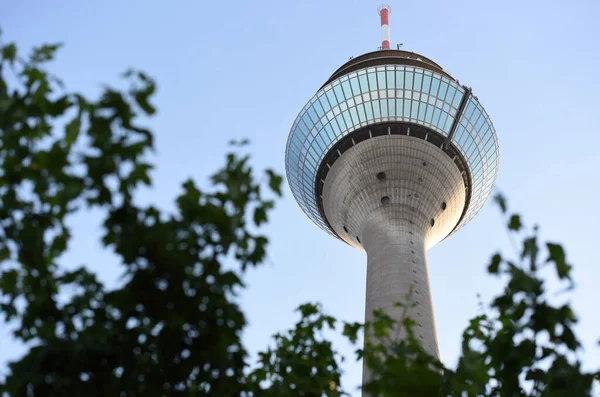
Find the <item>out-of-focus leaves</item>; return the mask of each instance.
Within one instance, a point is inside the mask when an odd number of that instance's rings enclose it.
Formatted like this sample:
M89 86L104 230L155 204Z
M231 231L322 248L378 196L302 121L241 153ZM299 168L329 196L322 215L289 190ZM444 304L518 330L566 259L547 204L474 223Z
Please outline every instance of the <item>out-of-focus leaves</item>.
M282 195L281 186L283 180L282 176L279 175L269 168L266 172L268 176L269 180L269 187L274 191L280 196Z
M508 226L509 230L518 231L520 230L522 226L520 218L520 216L516 214L515 214L511 216Z
M494 274L498 273L500 262L501 264L502 258L500 254L496 254L492 257L490 265L488 267L488 271L490 274Z
M61 45L47 45L36 48L29 60L14 63L16 78L6 79L0 67L0 255L0 317L13 321L15 338L36 343L23 357L10 363L8 374L0 383L0 394L57 396L180 395L237 395L248 386L244 371L248 365L240 336L247 322L234 297L243 286L242 274L248 265L258 265L265 259L268 240L256 226L266 223L275 202L270 198L281 194L278 184L260 182L249 162L249 157L230 152L224 167L215 173L213 187L201 192L191 181L185 183L174 214L136 205L134 197L138 184L152 184L147 154L153 147L153 133L139 124L139 117L156 113L151 101L156 89L154 81L142 72L132 71L125 74L131 88L123 91L107 87L98 100L63 91L60 81L45 70L43 65L52 59ZM101 242L118 256L123 268L123 284L109 291L85 266L73 269L63 259L71 240L69 216L75 216L84 202L104 216ZM0 63L16 60L16 46L2 46ZM238 267L223 266L227 258L237 260ZM323 316L321 323L333 326L333 318ZM56 128L68 117L64 129ZM271 171L273 181L282 177ZM328 378L339 384L339 377Z
M12 64L15 61L17 52L16 47L14 43L10 43L6 45L5 45L0 49L1 53L2 59Z
M500 208L502 212L502 213L506 213L507 209L506 199L505 198L501 193L496 193L493 198Z
M547 262L554 262L557 274L560 279L570 278L571 265L566 262L566 255L562 245L554 243L547 243L547 247L549 254Z
M30 57L30 61L35 64L47 62L53 59L58 49L62 48L62 44L49 44L34 48Z

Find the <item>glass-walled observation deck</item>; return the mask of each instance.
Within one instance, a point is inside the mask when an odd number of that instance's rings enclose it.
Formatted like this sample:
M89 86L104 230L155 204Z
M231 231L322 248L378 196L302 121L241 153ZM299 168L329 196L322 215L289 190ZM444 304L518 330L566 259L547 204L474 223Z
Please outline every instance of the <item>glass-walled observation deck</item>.
M366 54L342 66L308 102L300 112L291 129L286 148L286 172L293 195L307 216L328 233L333 234L318 208L315 185L318 170L325 156L336 143L356 130L372 124L391 122L402 122L415 124L426 127L445 137L452 136L450 140L467 162L471 184L471 195L467 209L455 230L467 223L482 207L491 193L496 180L499 166L499 150L495 130L487 114L475 96L433 62L416 54L402 51L385 51L386 54L398 52L398 57L377 58L378 52Z

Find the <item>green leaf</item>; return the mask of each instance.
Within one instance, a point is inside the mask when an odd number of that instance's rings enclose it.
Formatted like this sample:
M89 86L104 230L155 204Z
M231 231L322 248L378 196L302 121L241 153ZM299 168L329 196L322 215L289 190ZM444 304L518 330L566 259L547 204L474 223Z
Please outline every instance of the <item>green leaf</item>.
M502 258L500 254L497 253L492 257L491 262L488 267L488 272L492 274L497 274L499 269L499 266L502 260Z
M34 48L30 57L30 61L35 64L39 63L43 63L53 59L56 51L62 47L62 43L55 44L49 44L43 45L39 47Z
M279 196L281 197L282 195L281 185L283 180L283 177L277 174L272 170L267 168L266 172L269 178L269 186L272 190L274 192Z
M77 139L79 135L81 126L81 118L79 115L66 125L65 130L65 141L68 148L70 148Z
M1 54L2 58L12 64L15 60L17 51L16 47L14 43L12 43L5 45L1 50Z
M547 247L549 252L549 256L546 262L554 262L556 268L557 274L560 279L564 279L565 278L570 279L570 272L572 268L571 265L566 262L566 255L564 250L562 246L558 244L552 243L547 243Z
M300 312L302 317L303 318L307 318L313 315L318 314L320 310L319 309L318 305L307 303L299 306L299 307L295 310Z
M512 215L509 222L508 227L511 230L518 231L521 229L522 225L520 218L520 216L516 214L515 214L513 215Z
M257 207L254 212L254 223L258 226L259 226L267 221L267 216L266 211L264 207Z
M502 212L502 213L506 213L507 209L506 199L504 197L501 193L497 193L494 197L494 201L498 204Z
M7 295L11 295L17 286L17 282L18 274L17 270L14 269L0 274L0 291Z
M343 334L345 336L349 339L351 343L355 344L358 338L358 334L359 330L363 328L363 325L359 323L355 322L356 323L344 323Z
M537 235L534 235L524 240L523 245L523 250L520 258L526 259L524 258L529 258L530 265L531 271L535 271L537 267L537 259L539 251L538 243L537 239Z

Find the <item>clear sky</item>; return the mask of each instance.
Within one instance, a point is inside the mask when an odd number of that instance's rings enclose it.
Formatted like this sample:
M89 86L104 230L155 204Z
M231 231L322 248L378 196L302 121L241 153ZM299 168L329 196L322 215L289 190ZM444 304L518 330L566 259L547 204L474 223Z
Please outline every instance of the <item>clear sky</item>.
M336 68L353 56L376 49L381 43L376 1L194 1L106 0L100 1L62 0L53 2L4 0L0 4L0 23L6 40L16 40L22 49L44 42L65 42L52 71L64 78L68 88L93 95L99 92L102 83L117 83L119 74L130 67L142 68L158 80L159 90L154 102L160 112L150 123L156 134L157 150L153 189L140 193L140 198L169 210L183 180L190 177L205 185L207 176L222 164L229 139L249 137L255 165L284 171L284 149L289 129L299 110ZM464 84L471 86L493 121L499 137L501 158L498 186L509 196L511 207L524 213L528 223L540 222L543 237L564 243L575 268L576 291L572 301L581 321L577 329L587 351L583 354L587 368L600 367L600 350L595 342L600 338L598 237L600 182L600 105L598 67L600 60L600 2L595 0L553 1L445 1L407 0L392 2L391 27L392 46L403 41L404 48L430 57ZM270 335L293 325L297 318L292 309L306 301L322 301L326 310L346 320L363 321L366 255L326 235L304 216L287 187L267 230L271 240L269 263L249 273L247 290L240 297L250 323L244 337L251 351L267 346ZM428 257L442 361L453 365L459 354L460 336L469 319L477 313L477 293L486 303L501 285L485 273L489 257L498 249L510 252L497 208L489 202L480 214L461 231L432 249ZM70 266L87 262L109 285L119 278L121 268L113 255L102 251L98 240L100 219L97 213L86 213L72 220L76 236L64 261ZM4 363L23 352L10 337L6 325L0 324L0 373L5 373ZM360 363L347 365L346 385L352 387L360 382Z

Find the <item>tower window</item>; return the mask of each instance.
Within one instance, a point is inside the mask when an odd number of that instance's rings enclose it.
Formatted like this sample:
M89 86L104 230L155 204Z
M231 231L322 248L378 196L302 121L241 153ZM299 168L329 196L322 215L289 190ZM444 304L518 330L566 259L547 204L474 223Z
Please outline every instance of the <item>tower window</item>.
M386 178L386 174L383 172L379 172L377 175L377 179L381 181L385 180Z
M431 226L433 227L435 223L435 219L434 221L433 217L430 221Z
M348 230L346 226L343 226L344 231L345 231L347 234Z
M389 204L390 200L391 199L387 196L383 196L381 199L381 204L385 205Z
M442 203L441 207L443 211L444 210L448 207L447 206L446 202L442 202Z
M357 235L356 237L356 240L360 243L361 243L360 239Z

